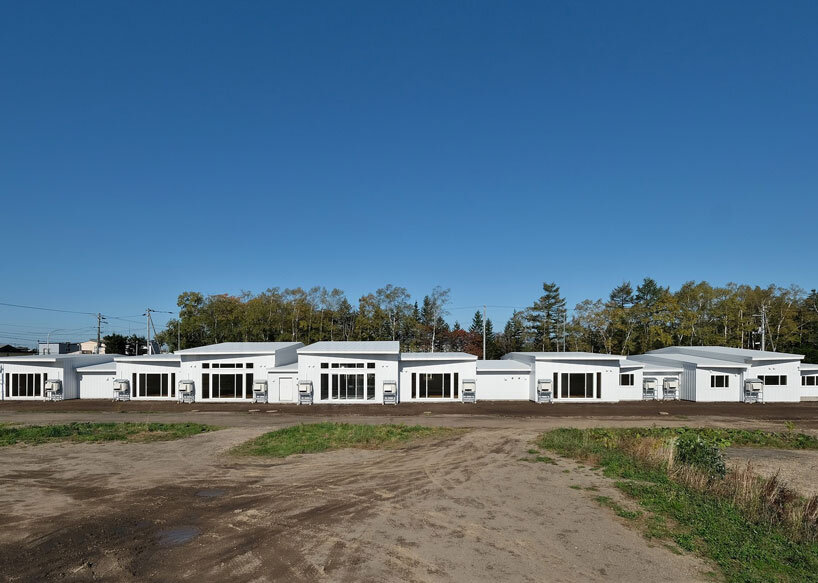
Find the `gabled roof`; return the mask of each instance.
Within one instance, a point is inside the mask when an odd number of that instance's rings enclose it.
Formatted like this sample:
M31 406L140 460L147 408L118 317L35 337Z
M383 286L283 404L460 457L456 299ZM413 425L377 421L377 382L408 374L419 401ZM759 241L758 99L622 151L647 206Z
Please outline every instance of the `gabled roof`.
M321 341L298 349L298 354L389 354L399 354L400 347L398 341Z
M262 354L274 354L276 351L288 348L303 346L303 343L297 342L225 342L187 349L177 350L174 354L187 356L188 355L239 355Z
M477 360L477 356L475 355L463 352L410 352L406 353L401 353L400 357L402 361L451 361L455 360L462 361L472 361Z
M622 361L625 357L621 356L601 353L579 352L573 352L567 351L565 352L511 352L504 356L503 359L518 357L533 357L537 360L553 360L557 361L564 360L611 360Z
M523 373L530 373L530 367L528 364L518 361L509 359L507 360L478 360L476 364L477 370L478 373L495 372Z
M647 354L664 353L690 354L710 358L728 360L735 360L739 359L745 362L751 362L777 360L803 360L804 355L789 353L756 350L719 346L673 346L651 351Z
M685 354L677 354L652 351L644 355L637 355L629 357L634 360L653 363L663 365L685 363L704 368L723 368L748 369L751 365L747 363L738 362L734 360L729 360L710 358L702 356Z

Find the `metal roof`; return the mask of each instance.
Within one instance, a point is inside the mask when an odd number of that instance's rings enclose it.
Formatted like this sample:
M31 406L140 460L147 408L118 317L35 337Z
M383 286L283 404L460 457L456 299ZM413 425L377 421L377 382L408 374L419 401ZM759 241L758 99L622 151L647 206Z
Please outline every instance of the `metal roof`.
M0 362L13 363L33 363L38 362L51 364L66 360L70 360L85 361L91 364L113 360L116 355L81 354L77 353L70 353L68 354L36 355L24 355L0 357Z
M321 341L298 349L298 354L336 354L340 353L353 354L399 354L400 347L398 341Z
M114 359L117 362L144 362L159 361L164 362L173 361L178 362L182 359L177 354L171 353L163 353L159 354L152 354L125 356L121 356Z
M514 360L478 360L476 364L478 373L485 372L510 372L519 373L523 372L528 373L530 372L530 366L522 362Z
M90 373L115 373L116 369L115 362L111 361L85 366L75 368L77 372Z
M659 353L653 351L643 355L639 355L628 357L634 360L659 364L678 363L686 363L691 364L705 368L731 368L746 369L750 367L750 364L727 360L706 357L697 355L666 353L665 352Z
M182 355L220 355L237 354L241 355L254 354L273 354L278 350L294 347L301 347L304 343L296 342L226 342L187 349L178 350L173 354Z
M537 360L614 360L621 361L626 357L618 355L605 354L601 353L579 352L510 352L502 358L506 359L515 356L529 356L533 357Z
M634 356L630 356L626 359L628 363L633 363L642 367L645 374L651 373L651 374L664 372L675 373L683 373L683 368L672 362L670 363L664 363L645 361L636 359L639 355Z
M477 360L477 356L475 355L463 352L410 352L406 353L401 353L400 357L402 361L419 361L442 360L450 361L453 360Z
M648 353L682 353L687 354L694 353L701 356L710 358L723 359L739 358L752 361L771 360L802 360L804 355L789 353L756 350L719 346L674 346L650 351Z
M818 372L818 364L805 363L801 363L800 368L801 372L809 372L814 373Z

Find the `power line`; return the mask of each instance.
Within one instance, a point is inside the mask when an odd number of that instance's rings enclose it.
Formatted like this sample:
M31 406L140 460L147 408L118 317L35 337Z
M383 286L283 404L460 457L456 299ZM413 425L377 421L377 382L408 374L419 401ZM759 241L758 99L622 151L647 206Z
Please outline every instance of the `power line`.
M58 309L42 307L14 304L10 303L0 302L0 305L4 306L45 311L76 314L87 315L95 316L95 313L86 312L70 310Z

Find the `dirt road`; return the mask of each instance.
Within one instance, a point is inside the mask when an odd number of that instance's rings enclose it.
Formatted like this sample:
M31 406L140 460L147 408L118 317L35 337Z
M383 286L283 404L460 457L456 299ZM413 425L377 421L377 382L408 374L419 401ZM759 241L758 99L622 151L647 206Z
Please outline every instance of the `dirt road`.
M159 443L62 444L0 448L0 574L11 581L150 581L161 580L234 581L686 581L705 580L710 567L692 556L675 554L661 545L650 543L593 500L597 495L619 496L600 475L562 459L556 465L520 461L545 423L541 420L473 420L478 427L454 438L413 444L401 449L376 451L346 450L257 462L230 456L225 450L264 431L296 421L232 413L237 422L227 429L179 441ZM425 421L467 425L467 420L442 417Z

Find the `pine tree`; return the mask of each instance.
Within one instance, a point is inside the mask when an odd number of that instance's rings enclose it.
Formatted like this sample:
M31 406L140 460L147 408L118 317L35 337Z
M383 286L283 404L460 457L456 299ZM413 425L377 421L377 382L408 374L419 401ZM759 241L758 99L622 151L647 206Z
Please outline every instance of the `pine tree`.
M525 316L528 331L532 338L532 344L536 350L549 351L558 350L562 333L564 319L566 315L565 300L561 296L559 287L554 282L546 283L542 284L544 294L527 310Z

